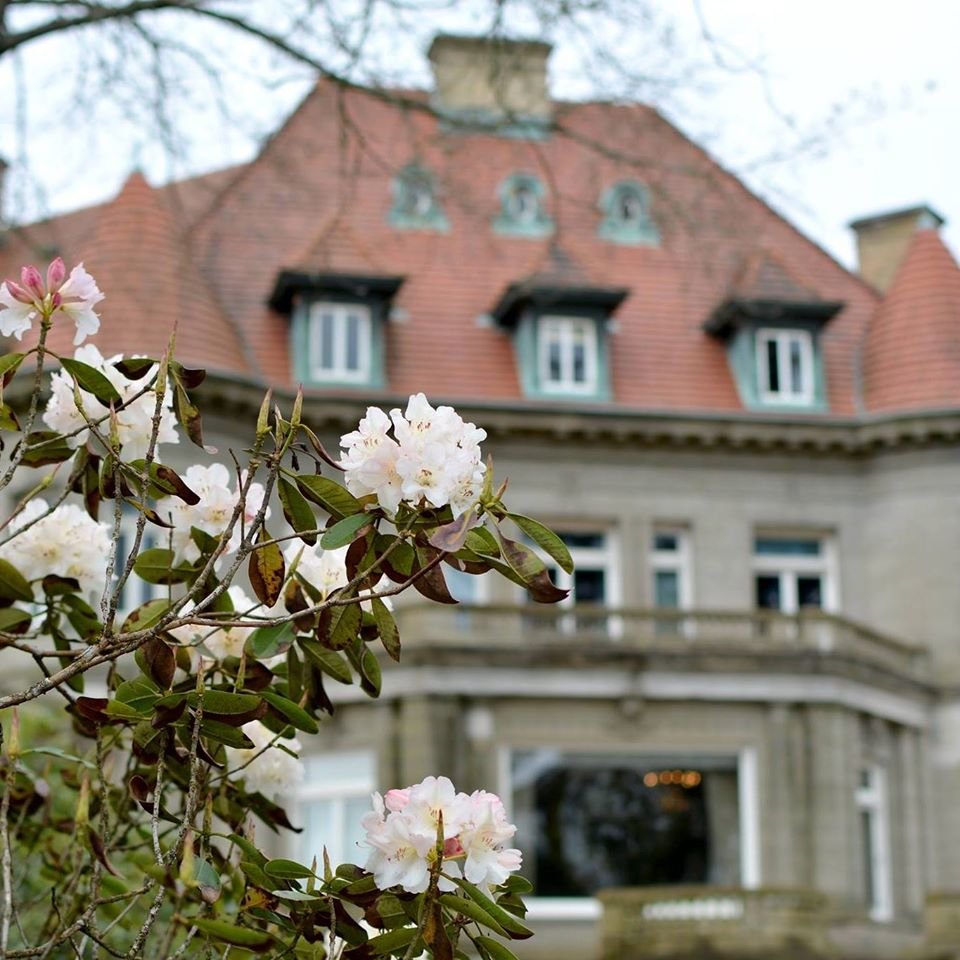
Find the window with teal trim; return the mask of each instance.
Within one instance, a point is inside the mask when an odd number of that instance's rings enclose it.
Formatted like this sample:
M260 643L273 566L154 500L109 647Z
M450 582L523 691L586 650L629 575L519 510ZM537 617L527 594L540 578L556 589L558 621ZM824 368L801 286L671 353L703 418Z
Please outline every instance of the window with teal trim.
M529 174L514 174L506 179L499 187L500 211L493 224L495 229L501 233L519 236L542 237L550 234L553 229L553 223L546 211L546 189L538 178Z
M598 384L598 333L596 320L580 317L540 316L537 322L538 377L541 390L545 393L596 395Z
M392 225L401 229L411 229L445 231L449 230L449 224L440 204L433 175L420 164L412 163L399 172L393 182L393 203L389 218Z
M355 303L316 302L310 305L307 321L307 350L309 379L316 383L367 383L371 382L372 332L370 309L367 305Z
M659 243L659 232L650 214L649 195L647 189L641 184L631 181L623 181L613 185L605 191L600 200L600 209L603 216L599 230L601 238L617 243L655 245Z

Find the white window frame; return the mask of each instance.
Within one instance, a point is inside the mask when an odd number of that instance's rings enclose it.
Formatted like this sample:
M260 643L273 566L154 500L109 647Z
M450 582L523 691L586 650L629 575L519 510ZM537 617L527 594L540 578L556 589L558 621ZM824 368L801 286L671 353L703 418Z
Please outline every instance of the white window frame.
M598 534L604 538L603 547L580 547L567 545L575 570L579 567L599 568L604 571L605 601L603 607L614 608L621 606L622 600L619 541L613 529L578 529L566 528L563 533ZM555 572L555 582L558 587L569 591L568 596L559 603L559 607L573 607L577 604L574 592L574 577L559 568L551 558L544 557L545 561ZM623 617L610 615L607 619L607 635L618 639L623 633ZM557 629L563 634L575 634L577 630L576 616L570 615L557 619Z
M343 849L346 830L346 804L349 799L368 798L376 788L376 754L371 750L325 751L324 758L362 757L368 763L372 774L368 777L355 776L322 783L305 781L298 785L294 798L295 816L302 821L307 805L313 801L330 801L332 805L333 836L323 840L332 863L355 862L349 851ZM303 856L316 855L320 864L323 851L305 851L298 846L300 838L294 837L290 839L290 852L298 858Z
M757 748L750 746L709 752L716 757L736 759L739 837L740 886L745 889L757 889L762 885L760 795ZM530 920L589 921L598 920L602 914L601 903L596 897L524 897ZM500 747L497 758L499 792L509 820L514 820L514 805L512 771L512 753L554 747L550 745L518 745ZM634 746L623 749L605 745L596 752L612 756L618 753L629 755L662 756L671 762L682 759L685 754L703 757L705 752L686 745L667 751L662 748L640 749ZM588 748L578 745L555 747L558 753L583 753Z
M756 334L758 392L761 402L797 405L810 405L814 398L814 354L812 337L808 331L799 329L760 328ZM799 344L801 387L798 392L792 389L790 370L790 353L792 344ZM768 345L775 342L776 349L779 389L775 391L768 389L769 380Z
M687 610L691 608L693 603L692 562L689 530L679 527L656 525L652 531L649 556L651 600L651 606L656 609L656 576L658 572L672 572L678 575L678 609ZM659 535L675 536L677 540L677 550L656 550L655 538Z
M598 392L598 324L593 318L556 315L544 315L537 318L537 350L538 378L541 391L546 393L577 394L589 395ZM584 368L585 378L581 383L573 379L573 362L574 346L578 336L584 339ZM559 341L560 353L561 377L555 380L550 377L549 345Z
M371 311L369 305L361 303L316 301L310 305L308 317L308 361L311 378L318 382L342 382L367 383L371 377L372 331ZM322 366L319 354L321 347L321 315L330 313L334 317L332 365ZM346 368L346 325L348 316L355 316L358 320L358 369Z
M892 920L894 916L890 842L890 827L886 772L880 765L871 764L863 767L861 771L867 775L867 785L859 784L855 792L855 798L858 816L867 813L870 838L870 868L872 888L865 891L870 918L878 923Z
M825 612L837 612L839 605L839 588L834 538L827 535L810 535L761 530L755 532L752 559L753 578L751 584L755 602L756 579L759 575L780 577L781 614L796 615L799 611L797 582L799 577L805 575L820 575L823 590L821 609ZM791 539L818 542L820 546L820 555L812 556L781 554L758 554L755 550L756 539Z

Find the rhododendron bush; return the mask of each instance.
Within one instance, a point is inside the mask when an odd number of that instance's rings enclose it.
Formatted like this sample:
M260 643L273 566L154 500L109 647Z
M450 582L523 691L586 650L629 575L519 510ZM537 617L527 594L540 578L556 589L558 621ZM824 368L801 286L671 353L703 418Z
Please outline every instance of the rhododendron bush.
M299 829L283 808L304 773L300 758L334 709L330 685L356 683L372 698L381 692L381 657L401 658L401 641L390 598L411 588L433 601L452 604L442 570L503 575L546 603L565 596L550 582L541 552L568 571L571 558L560 540L537 521L509 512L481 450L485 432L419 393L389 413L372 406L332 455L309 426L300 393L284 406L268 395L250 419L245 451L204 447L200 400L204 373L165 356L120 356L94 341L102 292L81 264L68 271L59 258L43 274L33 266L0 285L0 334L14 338L18 351L0 357L0 485L8 508L0 519L0 657L3 661L2 734L0 828L0 957L243 957L252 953L299 958L460 957L510 958L509 940L526 937L519 852L502 802L486 791L460 792L443 776L373 796L355 864L333 865L322 851L306 851L307 862L275 858L283 846L262 836ZM66 326L77 348L72 357L52 352L48 333ZM196 450L196 464L175 470L163 457L173 444ZM524 542L500 529L507 520L524 532ZM136 583L145 603L124 608Z

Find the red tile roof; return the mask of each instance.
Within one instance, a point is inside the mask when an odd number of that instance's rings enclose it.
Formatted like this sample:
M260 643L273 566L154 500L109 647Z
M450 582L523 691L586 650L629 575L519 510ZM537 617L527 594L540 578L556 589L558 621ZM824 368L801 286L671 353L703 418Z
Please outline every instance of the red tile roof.
M535 277L599 288L629 288L630 294L615 313L610 352L613 406L633 410L735 412L743 410L722 342L703 331L703 323L719 303L734 295L844 302L845 307L826 327L822 338L830 415L847 417L864 411L858 363L878 295L763 203L652 109L635 105L557 104L558 132L538 140L451 129L431 113L321 82L252 163L157 191L135 175L114 202L26 229L0 250L0 275L10 275L24 260L24 235L60 246L69 261L83 259L108 295L102 309L110 348L156 351L179 316L178 351L184 360L291 387L289 320L266 305L281 270L405 276L386 335L387 393L395 396L421 390L438 399L511 403L523 399L511 337L484 319L510 285ZM598 237L600 195L620 179L645 183L662 242L657 246L621 246ZM449 226L449 232L399 230L389 222L393 173L415 159L435 175ZM499 210L498 186L518 171L536 174L544 184L555 233L542 239L503 236L491 226ZM901 386L884 392L869 375L869 409L896 408ZM890 324L878 315L871 331Z
M872 412L882 412L960 407L960 268L935 229L923 229L916 233L889 290L871 322L864 350L865 405Z

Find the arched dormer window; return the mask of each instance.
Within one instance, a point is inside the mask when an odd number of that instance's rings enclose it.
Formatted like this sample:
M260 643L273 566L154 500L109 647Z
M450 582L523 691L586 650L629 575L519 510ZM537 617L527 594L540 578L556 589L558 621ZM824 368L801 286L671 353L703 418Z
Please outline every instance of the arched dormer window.
M546 211L546 191L541 181L531 174L521 173L511 175L499 186L500 211L493 224L495 230L500 233L518 236L540 237L548 235L553 231L553 223Z
M440 204L433 176L427 169L415 161L401 169L393 181L393 203L389 218L391 224L399 229L448 231L449 224Z
M603 217L599 230L600 237L616 243L658 245L660 239L658 230L650 214L649 195L647 190L642 184L631 181L620 181L606 190L600 200L600 209Z

